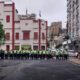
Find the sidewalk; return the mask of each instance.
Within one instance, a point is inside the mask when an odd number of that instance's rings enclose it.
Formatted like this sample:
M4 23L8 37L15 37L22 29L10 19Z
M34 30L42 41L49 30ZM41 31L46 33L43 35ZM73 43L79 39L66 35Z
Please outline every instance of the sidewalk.
M70 58L72 59L68 59L72 62L80 65L80 59L74 58Z

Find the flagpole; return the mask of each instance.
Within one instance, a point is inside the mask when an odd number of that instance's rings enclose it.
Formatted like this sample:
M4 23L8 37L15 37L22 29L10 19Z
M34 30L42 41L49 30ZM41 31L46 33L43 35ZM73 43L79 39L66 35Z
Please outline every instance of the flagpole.
M41 11L39 9L39 19L41 19Z

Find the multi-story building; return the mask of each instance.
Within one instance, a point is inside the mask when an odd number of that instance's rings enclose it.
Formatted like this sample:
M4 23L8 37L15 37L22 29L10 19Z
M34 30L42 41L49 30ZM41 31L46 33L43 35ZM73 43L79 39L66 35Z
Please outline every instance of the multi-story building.
M80 0L67 0L67 22L68 34L72 40L76 40L75 39L80 37Z
M50 46L53 47L54 45L58 45L60 43L61 44L62 39L61 39L60 34L62 34L62 22L61 21L58 21L58 22L52 22L51 26L50 26ZM60 37L60 39L58 37ZM60 40L61 40L61 41Z
M54 36L58 36L61 32L62 30L62 22L52 22L51 25L51 34L52 32Z
M50 26L48 26L48 30L47 33L48 31L47 35L48 47L49 49L50 45Z
M16 50L26 49L30 49L34 50L32 49L41 50L46 50L47 48L47 25L48 25L47 21L40 19L37 18L35 14L31 13L33 14L28 14L26 10L26 14L24 15L20 15L19 16L18 11L15 7L15 3L13 2L11 2L7 3L9 2L0 1L0 22L2 22L2 24L3 24L6 36L6 40L4 45L1 46L2 49L7 50L13 50L18 49Z

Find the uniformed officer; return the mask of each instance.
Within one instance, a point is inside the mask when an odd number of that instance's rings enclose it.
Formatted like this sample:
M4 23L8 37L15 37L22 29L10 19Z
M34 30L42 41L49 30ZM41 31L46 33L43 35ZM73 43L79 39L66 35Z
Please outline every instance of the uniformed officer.
M61 50L59 48L58 56L59 54L59 60L62 60L63 55Z
M49 52L46 50L46 55L48 60L50 57Z
M46 59L46 53L44 49L43 52L43 59Z
M13 59L16 59L17 50L14 50L13 57Z
M9 56L8 51L5 51L5 59L8 59Z
M20 59L23 59L23 50L19 50L18 53L20 55Z
M59 60L59 50L57 48L56 53L56 60Z
M13 55L14 51L8 51L10 58L11 59L13 59Z
M68 59L68 55L67 50L64 50L64 59L67 60Z
M42 51L40 49L39 54L39 58L42 59Z
M24 54L24 58L27 59L29 59L29 55L28 57L29 53L29 50L25 50Z
M34 54L32 53L34 53L32 49L31 51L31 59L35 58L34 57Z
M4 51L2 50L0 50L0 55L1 59L4 59Z
M39 50L37 50L37 59L39 59Z

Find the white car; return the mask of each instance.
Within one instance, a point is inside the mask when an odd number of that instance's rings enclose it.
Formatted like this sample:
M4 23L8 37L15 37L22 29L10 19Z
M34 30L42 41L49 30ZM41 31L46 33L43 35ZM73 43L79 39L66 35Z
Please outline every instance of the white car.
M73 50L68 50L68 53L70 57L76 57L78 53Z

